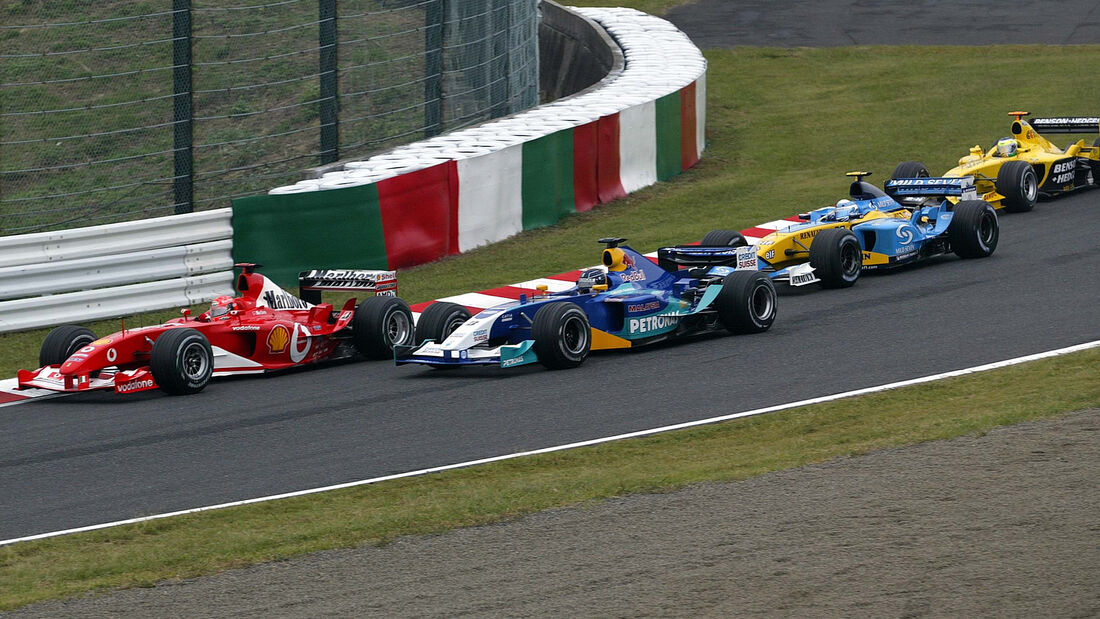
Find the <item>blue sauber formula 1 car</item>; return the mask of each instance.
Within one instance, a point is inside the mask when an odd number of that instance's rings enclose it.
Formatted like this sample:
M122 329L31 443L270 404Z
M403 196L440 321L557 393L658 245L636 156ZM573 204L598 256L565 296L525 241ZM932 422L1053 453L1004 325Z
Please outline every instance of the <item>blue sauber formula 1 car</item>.
M819 282L826 287L840 288L854 285L862 270L890 268L951 252L963 258L988 257L996 249L999 233L998 219L992 205L977 198L972 178L901 178L888 181L884 191L863 180L870 172L849 172L856 180L850 184L849 199L799 215L801 221L762 238L755 247L760 270L776 281L786 281L793 287ZM706 235L704 244L738 246L746 243L738 232L718 230ZM959 199L954 205L947 197Z
M605 238L601 267L584 270L575 287L562 292L541 294L489 308L472 317L463 306L440 301L426 307L416 327L417 345L395 347L397 365L413 363L439 367L470 365L518 366L538 362L551 369L573 368L585 361L591 350L629 348L677 337L724 329L734 333L756 333L768 330L776 317L777 293L768 277L756 271L755 251L751 248L680 246L659 249L657 264L624 244L623 238Z

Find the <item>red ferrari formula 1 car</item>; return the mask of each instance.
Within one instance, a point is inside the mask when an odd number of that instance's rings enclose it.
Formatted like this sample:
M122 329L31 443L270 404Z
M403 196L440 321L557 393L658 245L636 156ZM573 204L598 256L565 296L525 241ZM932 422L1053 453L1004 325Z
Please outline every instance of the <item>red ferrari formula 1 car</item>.
M193 319L189 310L183 310L184 317L154 326L126 329L99 339L87 328L69 325L57 327L49 333L42 344L38 371L18 371L19 388L37 388L66 392L112 389L118 393L131 393L158 388L171 394L191 394L203 389L211 377L269 372L359 354L372 358L391 358L394 344L413 344L413 317L407 305L396 296L396 274L391 271L343 270L313 270L299 274L300 297L294 296L254 270L261 265L247 264L234 265L243 269L237 280L238 296L216 298L208 311ZM353 297L337 312L330 303L321 303L321 290L350 290L376 293L357 306Z

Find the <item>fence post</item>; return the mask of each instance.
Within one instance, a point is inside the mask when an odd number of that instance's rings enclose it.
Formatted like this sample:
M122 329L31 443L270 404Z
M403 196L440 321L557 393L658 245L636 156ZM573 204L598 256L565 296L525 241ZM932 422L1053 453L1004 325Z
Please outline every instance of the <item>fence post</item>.
M445 10L443 4L445 0L433 0L426 5L424 28L425 62L424 99L424 138L430 138L442 132L442 105L443 35Z
M191 0L173 0L173 89L174 113L173 117L174 139L173 143L174 165L173 185L174 191L174 210L176 214L189 213L193 211L193 191L194 177L193 154L193 104L192 81L192 33Z
M331 163L339 159L338 91L337 68L337 15L336 0L319 0L319 35L320 113L320 165Z

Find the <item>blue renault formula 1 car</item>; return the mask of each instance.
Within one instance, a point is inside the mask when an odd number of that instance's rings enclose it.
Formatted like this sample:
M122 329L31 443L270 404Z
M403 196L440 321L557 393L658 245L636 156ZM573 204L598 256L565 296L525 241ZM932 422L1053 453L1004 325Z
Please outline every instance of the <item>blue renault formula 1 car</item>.
M563 292L538 294L483 310L472 318L463 306L440 301L426 307L416 326L417 345L394 347L397 365L413 363L439 367L467 365L494 365L510 367L538 362L551 369L573 368L585 361L591 350L629 348L677 337L723 329L735 333L756 333L768 330L776 317L777 293L769 278L757 271L753 248L682 246L659 249L657 264L624 244L623 238L605 238L601 267L586 269L574 287Z
M766 236L755 245L760 270L775 280L798 286L819 282L826 287L838 288L854 285L863 269L890 268L950 252L964 258L987 257L995 250L999 235L998 219L992 205L977 198L972 177L952 178L901 178L888 181L884 191L863 180L870 172L849 172L855 179L850 185L849 199L799 215L800 221ZM714 231L704 238L704 244L745 245L745 240L738 232ZM961 200L954 205L947 197Z

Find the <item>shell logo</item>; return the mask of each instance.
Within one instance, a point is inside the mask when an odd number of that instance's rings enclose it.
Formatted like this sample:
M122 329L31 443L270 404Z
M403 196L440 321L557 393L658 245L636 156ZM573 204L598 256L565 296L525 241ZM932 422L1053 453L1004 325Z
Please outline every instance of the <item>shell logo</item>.
M285 351L290 340L290 335L286 327L282 325L276 325L270 332L266 341L270 354L279 354Z
M90 346L94 346L110 344L113 340L109 337L105 337L91 342Z

